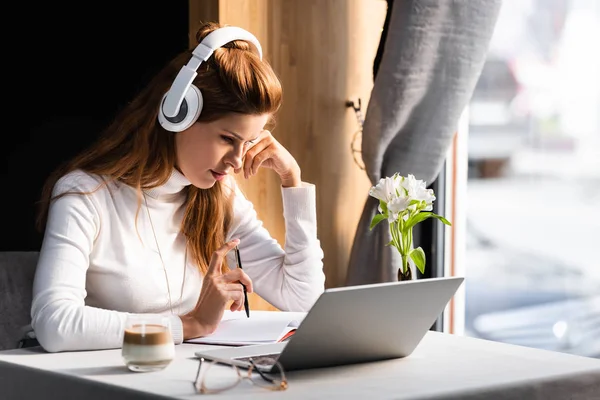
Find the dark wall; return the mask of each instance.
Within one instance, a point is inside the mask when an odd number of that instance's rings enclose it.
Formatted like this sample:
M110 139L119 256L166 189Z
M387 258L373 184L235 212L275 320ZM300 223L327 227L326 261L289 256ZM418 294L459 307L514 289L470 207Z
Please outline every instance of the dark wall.
M2 191L0 197L0 251L19 250L38 250L41 244L42 234L35 230L35 207L44 180L55 167L94 140L99 132L164 63L177 53L188 47L188 2L179 0L166 2L133 1L73 2L69 4L58 2L21 2L11 14L13 28L4 34L4 41L8 49L3 56L3 87L5 91L4 103L7 108L0 140L0 175Z

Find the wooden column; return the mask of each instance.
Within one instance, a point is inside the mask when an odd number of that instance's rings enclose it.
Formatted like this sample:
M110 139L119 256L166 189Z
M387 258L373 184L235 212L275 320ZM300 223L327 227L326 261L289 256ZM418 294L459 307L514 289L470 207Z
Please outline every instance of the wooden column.
M216 20L221 23L243 27L255 34L262 44L265 58L272 65L282 82L285 100L272 133L296 158L302 169L303 180L315 184L317 189L318 234L325 254L324 262L327 287L336 287L344 284L349 257L355 231L370 185L366 174L354 162L350 145L359 125L354 111L346 106L346 100L361 97L363 113L366 109L373 83L372 76L373 62L381 34L387 3L383 0L190 0L190 30L192 38L200 21ZM254 203L259 216L273 236L283 245L285 241L279 179L266 169L250 180L239 179L242 189ZM253 308L262 308L261 299L252 298ZM356 142L360 147L360 136Z

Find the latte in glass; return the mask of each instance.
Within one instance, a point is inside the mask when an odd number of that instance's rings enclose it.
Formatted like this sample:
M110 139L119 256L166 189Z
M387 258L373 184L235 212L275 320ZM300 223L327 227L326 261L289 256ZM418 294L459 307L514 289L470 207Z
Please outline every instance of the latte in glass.
M175 347L167 318L153 318L141 319L137 317L129 320L124 332L122 350L122 356L128 369L137 372L148 372L161 370L168 366L174 358L175 354Z

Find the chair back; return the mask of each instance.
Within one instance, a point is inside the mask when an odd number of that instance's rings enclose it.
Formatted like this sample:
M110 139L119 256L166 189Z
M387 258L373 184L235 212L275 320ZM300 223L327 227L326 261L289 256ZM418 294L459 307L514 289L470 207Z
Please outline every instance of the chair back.
M37 251L9 251L0 253L0 350L15 349L23 334L23 330L31 321L30 312L32 300L32 285L39 254Z

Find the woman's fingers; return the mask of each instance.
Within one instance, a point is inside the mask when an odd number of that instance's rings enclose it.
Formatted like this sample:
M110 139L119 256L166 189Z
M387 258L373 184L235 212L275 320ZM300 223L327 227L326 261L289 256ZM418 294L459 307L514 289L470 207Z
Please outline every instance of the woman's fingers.
M244 305L244 299L245 301L242 285L238 283L227 283L229 284L224 284L220 287L222 295L229 301L233 301L230 307L231 311L238 311L242 309Z
M241 311L243 308L243 300L241 301L233 301L230 307L230 311L234 312L237 311Z
M264 131L261 133L260 140L247 151L244 158L244 163L243 167L244 171L244 176L246 179L255 174L258 170L258 168L264 159L270 157L272 152L268 148L275 142L269 131ZM257 156L260 162L256 163Z
M281 178L284 186L297 186L300 180L300 169L297 162L287 149L283 146L272 136L270 132L265 130L260 137L260 141L250 148L245 154L242 168L244 172L244 177L247 179L256 174L260 168L268 168L274 170Z
M272 157L272 153L273 153L270 148L266 148L266 149L259 153L253 158L252 163L249 168L250 172L250 176L254 175L256 174L263 163L263 162Z
M213 253L211 260L206 273L207 276L211 276L221 271L221 267L225 258L226 254L233 249L239 244L240 240L238 239L233 239L222 246Z
M221 279L225 282L238 282L238 287L241 287L240 283L245 286L248 293L253 293L253 288L252 281L248 275L240 268L236 268L236 269L229 271L221 276Z
M202 286L199 298L195 308L189 315L195 319L201 327L199 331L209 333L214 331L222 317L225 306L231 301L234 303L229 307L233 310L242 309L244 302L243 286L237 281L242 281L248 284L252 288L250 278L242 271L233 270L225 275L221 274L222 266L227 253L236 247L240 241L239 239L233 239L222 246L213 253L206 274L203 279Z
M229 283L221 285L220 287L223 293L227 296L232 296L236 295L232 292L239 292L243 297L243 288L241 284L239 283L231 282L233 283Z

